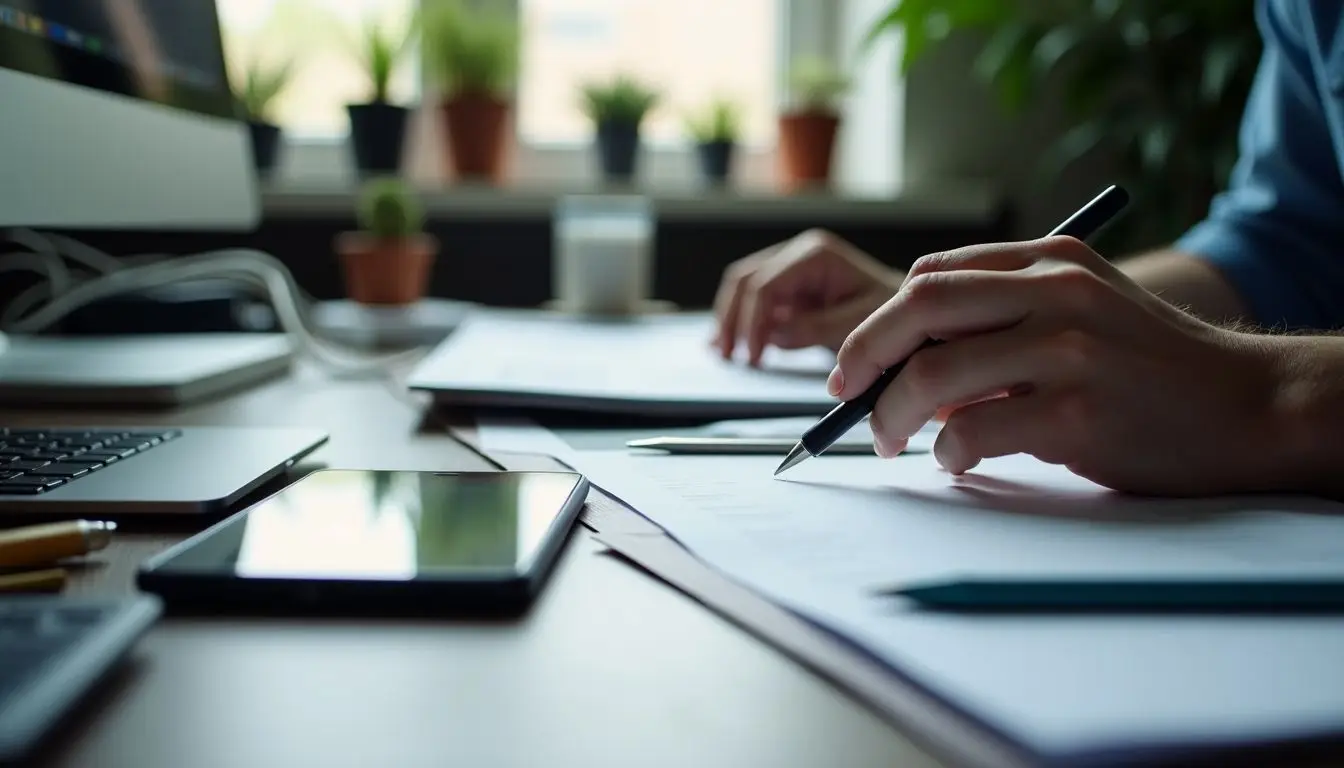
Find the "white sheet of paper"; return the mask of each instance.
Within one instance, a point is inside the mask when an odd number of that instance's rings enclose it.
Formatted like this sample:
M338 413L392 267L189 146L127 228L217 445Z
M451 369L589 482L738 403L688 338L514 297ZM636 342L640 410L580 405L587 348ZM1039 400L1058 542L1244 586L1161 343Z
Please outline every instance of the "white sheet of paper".
M702 314L657 315L604 322L547 312L479 311L421 362L409 380L412 388L472 396L472 402L496 400L502 405L556 405L566 398L599 408L634 403L623 410L743 415L822 414L836 403L825 391L825 379L834 364L834 354L819 348L789 351L770 349L758 368L720 358L709 345L714 319Z
M709 565L861 645L956 705L1043 755L1086 762L1091 755L1203 743L1253 741L1344 729L1344 619L1325 617L970 616L922 612L872 590L906 581L980 576L1344 574L1344 505L1297 499L1195 501L1138 499L1111 493L1063 469L1024 457L995 458L963 478L950 477L928 454L886 459L828 456L804 463L781 479L771 479L774 457L631 456L623 452L580 452L575 459L590 479L664 528Z
M479 418L476 425L477 438L480 449L488 454L494 452L530 453L553 457L568 462L574 449L558 435L549 429L528 418L499 415Z

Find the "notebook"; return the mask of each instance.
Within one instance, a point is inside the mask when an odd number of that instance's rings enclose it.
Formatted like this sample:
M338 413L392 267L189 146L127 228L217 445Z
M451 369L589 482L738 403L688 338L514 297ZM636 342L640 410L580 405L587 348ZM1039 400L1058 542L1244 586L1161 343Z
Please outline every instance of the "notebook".
M431 393L439 405L552 409L683 418L722 418L821 415L836 405L825 389L825 379L834 365L834 354L825 349L769 350L759 368L724 359L709 345L715 323L709 314L644 315L626 319L598 320L548 312L492 310L476 312L417 366L409 380L410 388Z

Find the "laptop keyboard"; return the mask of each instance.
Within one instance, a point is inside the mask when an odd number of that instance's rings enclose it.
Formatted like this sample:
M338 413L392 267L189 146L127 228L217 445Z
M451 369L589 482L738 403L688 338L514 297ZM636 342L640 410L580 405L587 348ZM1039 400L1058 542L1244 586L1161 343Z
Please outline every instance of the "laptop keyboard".
M78 429L42 429L0 428L0 495L36 495L76 480L118 461L122 461L149 450L181 435L180 430Z

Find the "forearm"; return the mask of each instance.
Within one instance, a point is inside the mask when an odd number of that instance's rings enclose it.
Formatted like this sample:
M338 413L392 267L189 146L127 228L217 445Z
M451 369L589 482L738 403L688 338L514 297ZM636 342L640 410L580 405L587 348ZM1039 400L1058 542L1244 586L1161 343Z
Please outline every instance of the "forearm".
M1174 250L1161 250L1127 259L1118 264L1121 270L1143 287L1166 301L1207 321L1219 324L1241 323L1249 319L1244 302L1232 284L1214 267L1205 261L1190 254Z
M1247 450L1260 450L1280 468L1282 491L1297 491L1344 500L1344 336L1259 336L1255 342L1263 345L1278 384L1267 446L1247 446Z

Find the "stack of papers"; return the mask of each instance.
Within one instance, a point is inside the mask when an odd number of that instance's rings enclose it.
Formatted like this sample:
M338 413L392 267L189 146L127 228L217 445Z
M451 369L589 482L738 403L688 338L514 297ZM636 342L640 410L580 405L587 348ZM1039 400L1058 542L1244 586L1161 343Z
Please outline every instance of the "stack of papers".
M652 416L702 418L805 415L820 416L837 404L826 392L825 380L835 362L833 353L823 349L784 351L772 349L757 370L740 361L725 361L710 346L714 318L701 314L655 315L605 321L542 312L478 311L418 365L409 380L411 388L432 393L438 403L446 405L575 409L593 413L629 413Z
M1192 749L1344 735L1344 617L948 614L925 611L881 591L900 584L964 578L1344 576L1344 505L1303 498L1143 499L1112 493L1063 469L1021 456L992 459L961 479L946 474L927 453L896 458L820 457L773 480L776 457L648 456L614 451L576 453L571 460L595 483L656 523L709 566L869 652L895 671L1048 764L1107 765L1167 757Z

